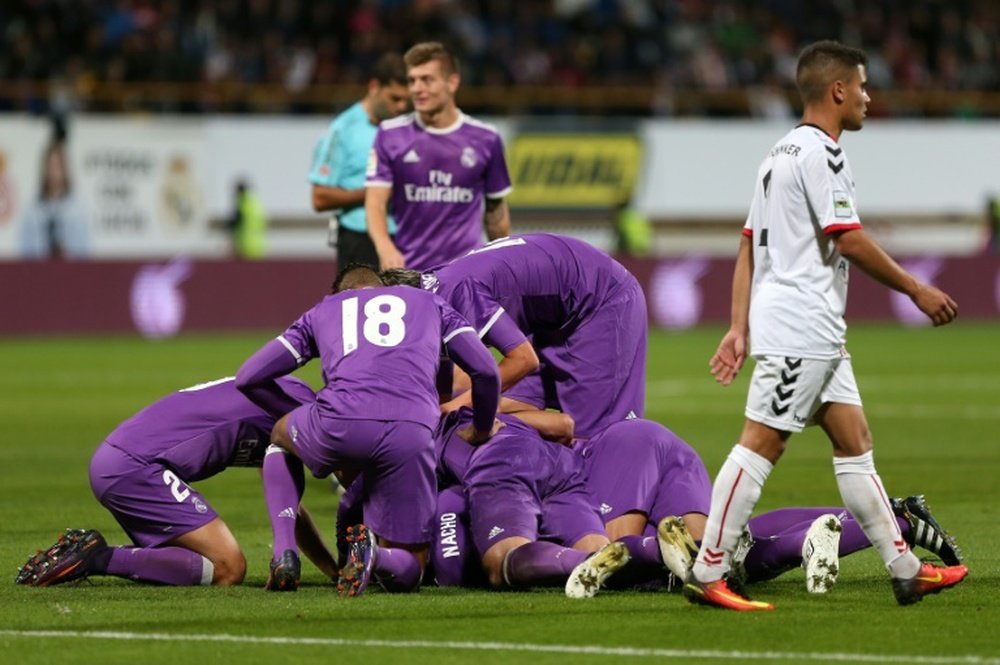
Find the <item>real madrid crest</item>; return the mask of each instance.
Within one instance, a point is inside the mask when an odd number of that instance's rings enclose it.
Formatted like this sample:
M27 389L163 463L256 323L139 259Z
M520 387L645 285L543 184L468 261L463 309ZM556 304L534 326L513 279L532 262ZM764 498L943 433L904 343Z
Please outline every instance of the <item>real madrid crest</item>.
M475 150L470 147L465 147L462 152L460 160L461 164L467 168L471 168L475 166L477 162L477 156Z

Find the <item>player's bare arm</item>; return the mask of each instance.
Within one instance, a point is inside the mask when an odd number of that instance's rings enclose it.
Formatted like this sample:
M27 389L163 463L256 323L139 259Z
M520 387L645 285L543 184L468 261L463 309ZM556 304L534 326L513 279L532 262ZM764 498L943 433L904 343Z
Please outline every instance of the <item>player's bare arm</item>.
M498 368L501 384L501 390L507 390L523 378L538 368L539 360L530 342L526 340L509 351L499 363ZM464 406L472 405L472 398L471 391L466 391L441 406L442 413L448 413Z
M364 205L366 188L349 189L313 184L312 189L312 206L315 212L321 212L336 209L350 209Z
M336 580L339 572L339 568L332 553L323 541L318 528L310 513L304 506L300 505L296 522L296 540L302 552L326 576Z
M510 222L509 209L504 199L486 199L485 203L484 222L488 239L493 240L500 238L506 237L510 235Z
M501 398L500 412L511 414L537 431L545 439L567 446L571 446L574 439L574 420L567 414L557 411L540 410L530 405L507 398Z
M732 288L731 327L724 336L710 362L710 370L717 382L727 387L737 376L745 361L746 355L751 282L753 270L752 240L750 236L742 236L734 271Z
M903 268L893 259L861 229L853 229L839 234L835 239L836 246L841 255L874 279L895 290L908 295L917 307L937 326L948 324L957 316L958 307L955 301L947 294L933 286L921 282Z
M369 235L376 249L380 262L380 269L398 268L405 267L403 256L396 247L389 234L388 225L387 207L392 191L390 187L367 187L365 197L365 210Z

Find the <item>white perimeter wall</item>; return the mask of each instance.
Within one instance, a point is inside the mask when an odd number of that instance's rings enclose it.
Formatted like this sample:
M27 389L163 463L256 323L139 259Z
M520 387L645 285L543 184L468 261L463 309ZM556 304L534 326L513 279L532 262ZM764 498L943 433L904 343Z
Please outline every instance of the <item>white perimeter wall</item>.
M225 235L210 231L208 221L229 216L233 203L232 186L238 177L246 177L259 193L271 217L316 219L315 229L285 230L270 234L273 256L328 256L324 216L312 213L307 175L314 145L330 120L324 117L265 118L76 116L71 122L69 148L75 190L88 216L91 256L104 258L167 257L182 253L201 257L224 256L228 251ZM968 216L982 213L987 198L1000 195L1000 121L872 121L859 133L846 134L842 141L857 180L859 211L864 215ZM759 160L788 129L789 125L746 121L655 120L638 122L635 128L644 141L645 162L637 194L637 206L653 219L713 220L744 217ZM17 115L0 115L0 258L18 258L20 226L24 208L37 195L41 154L50 134L47 120ZM509 143L518 129L515 121L494 120Z

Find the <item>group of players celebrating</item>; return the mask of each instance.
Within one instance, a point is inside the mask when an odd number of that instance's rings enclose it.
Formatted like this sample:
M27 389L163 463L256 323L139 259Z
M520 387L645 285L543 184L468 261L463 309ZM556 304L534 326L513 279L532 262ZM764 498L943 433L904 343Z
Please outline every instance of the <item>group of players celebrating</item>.
M646 303L636 279L620 264L582 241L550 234L527 234L494 241L432 273L351 265L340 273L329 295L250 357L232 377L186 388L157 401L120 425L97 449L90 466L91 488L135 544L110 547L96 530L68 530L52 548L29 559L18 576L18 583L45 586L102 574L173 585L241 583L247 564L229 528L191 484L233 466L261 466L274 549L266 589L296 590L302 552L349 597L364 593L372 583L387 591L412 591L422 583L519 588L558 584L572 597L590 597L603 586L679 585L687 579L710 511L712 486L703 463L693 448L663 425L643 418L646 348ZM860 525L845 508L780 509L751 519L728 582L765 580L802 564L809 591L824 592L836 581L839 556L870 546ZM908 543L924 546L948 564L960 564L961 553L918 496L894 502L899 530ZM302 501L305 467L318 478L335 473L347 489L338 506L337 553L329 552ZM315 357L322 363L323 387L316 393L289 373ZM484 342L504 356L497 365Z
M905 606L960 583L969 572L953 539L937 524L922 496L890 500L874 467L872 442L846 345L845 311L849 263L904 294L938 326L955 320L958 306L945 292L917 280L883 252L860 227L850 166L838 140L842 132L861 129L869 101L864 53L833 42L817 42L802 51L796 78L805 106L803 122L775 144L761 166L734 271L732 323L709 364L717 381L728 386L750 354L755 360L742 433L712 484L696 451L665 426L643 418L648 317L642 287L620 263L580 240L549 234L507 235L506 207L484 203L486 227L504 236L422 273L401 267L420 253L373 234L381 266L351 265L342 270L327 296L249 358L233 377L194 386L162 398L120 425L97 450L89 467L93 492L129 535L134 546L110 546L95 530L72 530L24 564L16 582L44 587L100 574L175 585L240 583L247 562L229 528L191 484L233 466L260 466L274 544L266 588L275 592L298 589L302 553L335 582L340 596L354 597L375 586L392 593L416 590L422 583L517 588L559 584L571 598L591 597L604 587L680 586L690 601L740 611L772 610L773 604L749 599L743 585L803 566L808 592L824 593L837 581L840 557L872 545L884 560L897 602ZM449 100L458 84L453 63L442 70L438 46L410 55L409 82L417 114L388 126L395 142L377 139L370 185L384 190L376 205L401 192L389 161L443 183L439 163L424 129L442 108L454 118L438 135L467 126ZM785 508L750 518L764 484L792 434L816 423L833 446L833 465L844 507ZM334 474L346 489L338 507L336 552L330 552L301 502L306 468L317 478ZM316 393L289 374L318 357L324 385ZM465 147L452 165L457 172L486 169L477 149ZM499 162L493 134L473 122L475 138ZM923 562L911 551L916 545L936 555L944 565ZM499 177L485 195L503 196L508 181ZM399 241L430 242L439 238L400 232ZM444 225L454 218L443 212L433 218ZM503 356L497 364L487 345Z

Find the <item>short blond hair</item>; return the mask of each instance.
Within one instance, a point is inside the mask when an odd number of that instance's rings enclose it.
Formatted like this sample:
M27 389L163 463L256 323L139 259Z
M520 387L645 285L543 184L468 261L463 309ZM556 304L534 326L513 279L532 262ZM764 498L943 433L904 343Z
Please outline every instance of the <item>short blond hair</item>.
M441 42L421 42L411 47L404 55L404 61L408 69L434 61L438 61L443 74L447 76L458 72L459 61Z

